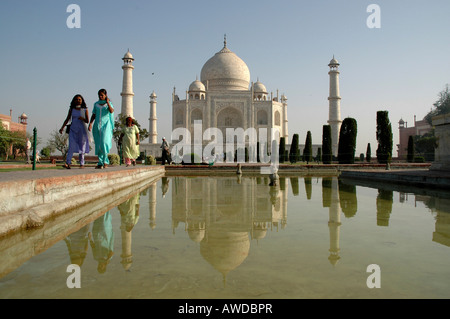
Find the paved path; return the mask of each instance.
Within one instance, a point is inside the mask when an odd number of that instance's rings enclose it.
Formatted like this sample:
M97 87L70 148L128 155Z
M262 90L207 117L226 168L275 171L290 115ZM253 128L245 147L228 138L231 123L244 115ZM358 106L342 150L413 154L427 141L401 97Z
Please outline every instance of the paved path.
M58 168L50 169L24 170L1 172L0 170L0 183L3 182L18 180L33 180L43 178L61 177L70 176L75 176L79 175L88 174L105 173L111 171L119 171L132 170L133 168L146 167L142 165L126 167L125 165L117 166L110 166L105 169L95 169L95 166L88 166L82 169L75 166L70 169L63 169L61 165L58 166ZM0 165L0 168L9 168L9 165ZM31 168L31 165L25 165L24 167ZM51 165L54 167L56 165Z

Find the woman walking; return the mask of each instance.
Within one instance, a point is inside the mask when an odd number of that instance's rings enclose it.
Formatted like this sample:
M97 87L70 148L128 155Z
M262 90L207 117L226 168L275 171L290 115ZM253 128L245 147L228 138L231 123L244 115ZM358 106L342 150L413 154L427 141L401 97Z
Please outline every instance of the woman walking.
M101 169L106 168L109 163L108 154L112 146L112 139L114 127L114 108L107 95L107 91L101 88L98 92L99 100L94 105L93 112L89 126L89 131L92 130L95 143L95 153L98 157L98 163L95 169Z
M71 119L71 123L68 127L69 133L69 146L64 166L67 170L71 168L71 161L74 153L78 153L79 155L80 168L84 168L85 162L84 155L90 152L87 128L87 124L89 121L89 116L85 101L81 95L77 94L72 100L68 114L59 132L62 135L64 128Z
M120 141L122 145L123 156L125 160L125 163L127 167L131 165L136 166L136 158L140 156L139 149L139 131L138 126L134 125L132 117L126 117L126 125L123 132L120 137Z

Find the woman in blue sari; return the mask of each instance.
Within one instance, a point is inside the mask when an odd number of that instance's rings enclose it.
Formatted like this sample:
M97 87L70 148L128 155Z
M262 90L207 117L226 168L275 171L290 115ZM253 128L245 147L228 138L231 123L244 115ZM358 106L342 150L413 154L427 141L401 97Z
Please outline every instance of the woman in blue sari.
M89 126L89 131L92 130L95 144L95 153L98 157L98 164L95 169L106 168L109 163L108 154L112 146L112 141L114 126L114 109L112 104L107 96L107 93L105 89L100 89L98 93L99 99L94 105L94 106Z

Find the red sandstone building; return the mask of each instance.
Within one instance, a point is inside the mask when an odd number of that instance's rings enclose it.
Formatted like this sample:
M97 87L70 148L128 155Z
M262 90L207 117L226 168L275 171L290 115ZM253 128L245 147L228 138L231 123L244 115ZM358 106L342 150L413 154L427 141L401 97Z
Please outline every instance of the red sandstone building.
M399 144L397 144L398 159L403 160L407 159L407 151L409 136L421 136L427 133L431 132L432 128L429 123L425 120L416 121L416 116L414 116L414 126L408 127L408 123L401 119L400 118L399 125Z
M0 114L0 120L2 124L3 127L7 130L13 132L19 132L23 134L25 140L27 129L27 115L23 112L18 118L18 122L14 122L12 119L12 110L10 110L10 116L6 115ZM12 144L8 155L12 155L13 146Z
M9 116L1 114L0 115L0 119L4 128L10 131L15 132L22 132L26 135L27 125L27 116L24 112L21 116L18 117L18 122L13 122L12 119L12 110L10 110L10 114Z

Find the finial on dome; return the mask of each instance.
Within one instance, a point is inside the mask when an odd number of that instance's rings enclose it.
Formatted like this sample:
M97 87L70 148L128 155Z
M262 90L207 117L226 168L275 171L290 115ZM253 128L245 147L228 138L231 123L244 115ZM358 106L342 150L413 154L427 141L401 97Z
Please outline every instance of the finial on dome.
M224 34L224 48L228 47L227 46L226 34Z

